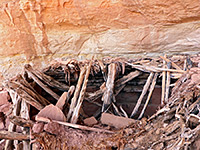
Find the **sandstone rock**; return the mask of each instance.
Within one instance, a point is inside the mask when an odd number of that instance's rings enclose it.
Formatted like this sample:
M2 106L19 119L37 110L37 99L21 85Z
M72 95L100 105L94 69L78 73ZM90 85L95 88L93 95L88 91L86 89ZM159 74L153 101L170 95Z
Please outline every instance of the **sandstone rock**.
M4 121L5 120L4 115L1 111L0 113L0 129L4 129L5 126Z
M62 121L66 121L66 118L62 111L57 107L51 104L47 106L40 111L37 115L38 116L48 118L53 120Z
M97 124L98 122L95 117L92 117L84 119L84 124L90 126Z
M44 127L44 123L40 122L38 122L34 124L32 128L32 131L35 133L41 133L43 131Z
M9 102L7 101L10 100L10 97L7 91L5 90L1 91L0 92L0 105L2 105Z
M59 124L54 122L49 122L51 123L45 124L44 129L46 131L52 134L59 135L61 135L64 130L64 127L63 126Z
M200 74L193 74L191 77L191 81L192 79L191 83L196 83L196 84L200 82Z
M68 92L64 92L59 99L56 104L57 107L62 110L65 103L66 97L67 99Z
M0 106L0 112L3 112L5 114L9 111L11 106L12 106L11 103L8 102Z
M116 128L122 128L127 126L135 122L135 120L129 118L121 117L106 113L103 113L101 117L101 123L104 124L111 126L114 126Z
M0 72L3 76L2 79L10 75L10 73L16 74L27 60L32 60L35 65L44 65L49 63L49 59L53 57L70 56L81 58L86 58L93 54L99 57L108 56L106 55L115 56L132 57L145 55L150 56L160 55L164 52L171 55L174 53L189 52L197 53L200 47L199 43L200 37L200 18L200 8L199 1L195 0L171 0L167 1L153 0L148 0L136 2L131 0L98 0L77 1L73 0L63 1L41 0L36 1L28 0L2 0L0 3L0 13L1 17L0 28L0 56L4 59L0 59Z

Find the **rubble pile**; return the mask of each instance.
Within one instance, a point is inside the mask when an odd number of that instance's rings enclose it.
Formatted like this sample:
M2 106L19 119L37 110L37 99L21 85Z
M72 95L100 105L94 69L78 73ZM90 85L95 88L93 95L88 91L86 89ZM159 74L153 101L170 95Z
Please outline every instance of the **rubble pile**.
M4 145L5 149L21 148L48 149L53 149L57 148L62 149L72 148L81 149L130 149L171 149L198 148L198 144L194 142L199 138L200 126L200 67L200 56L182 56L178 55L169 58L162 56L158 58L125 59L123 58L105 58L101 60L94 59L81 61L73 59L62 59L52 61L47 68L41 69L36 69L28 64L24 66L24 72L6 82L0 94L4 93L2 97L6 102L1 105L6 105L12 109L2 112L0 136ZM134 107L125 107L121 104L119 94L128 92L138 91L139 96L128 98L133 100L136 99ZM157 87L161 88L158 110L150 116L146 112L151 103L154 91ZM124 100L128 106L130 102Z

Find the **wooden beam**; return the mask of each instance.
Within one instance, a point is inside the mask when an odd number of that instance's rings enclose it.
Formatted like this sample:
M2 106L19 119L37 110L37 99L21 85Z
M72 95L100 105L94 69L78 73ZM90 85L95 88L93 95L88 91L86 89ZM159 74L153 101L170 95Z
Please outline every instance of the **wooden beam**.
M17 93L10 89L9 91L13 104L13 114L14 116L18 116L20 113L21 103L21 99L17 94ZM12 139L8 139L7 141L6 139L5 148L4 146L5 150L10 150L14 149L14 141ZM8 128L8 132L12 132L16 131L16 125L11 122L10 121Z
M51 120L47 118L36 116L36 121L46 122L47 123L51 122L55 122L62 125L78 129L90 131L99 132L109 133L113 133L115 132L103 129L94 128L81 125L71 123L59 121L53 120Z
M151 97L156 84L156 81L158 73L155 73L155 74L152 81L149 92L147 99L143 108L141 112L139 117L137 118L140 119L141 119L144 113L149 102Z
M21 109L20 116L25 119L29 119L28 120L30 119L29 113L30 109L30 105L28 103L27 104L25 100L22 100L21 105ZM30 150L30 141L22 141L23 145L23 150ZM23 134L27 135L30 134L30 128L25 127L21 127L23 132Z
M161 58L168 63L171 62L172 66L177 69L180 70L182 70L180 67L170 60L165 57L161 56L159 57Z
M170 84L171 76L170 78L170 73L171 72L167 71L167 75L166 86L165 99L165 103L168 103L169 96ZM169 63L171 62L167 63L167 68L170 68L171 67L171 63Z
M87 68L87 69L84 80L81 91L80 90L80 94L75 108L71 119L71 123L77 123L80 111L81 106L84 99L87 86L88 78L89 77L92 64L93 60L91 60L88 67Z
M77 83L75 92L73 97L71 101L70 108L67 116L67 120L68 122L71 117L76 105L79 94L81 89L82 83L84 79L84 77L86 70L86 66L85 66L81 68L81 71L79 77L78 83Z
M29 135L24 134L16 132L12 132L3 130L1 131L0 132L0 139L15 140L19 140L20 141L25 140L29 140L34 138Z
M42 88L54 98L57 100L58 100L60 96L59 96L54 92L46 85L32 72L33 71L29 69L32 67L28 64L24 66L25 71L26 71L31 78Z
M133 111L132 112L130 117L133 118L131 117L135 117L134 116L137 112L142 102L143 98L145 95L149 87L151 82L154 75L154 74L155 73L151 72L143 88L143 90L139 98Z
M106 89L102 97L103 104L102 108L102 112L105 112L112 102L113 93L114 87L114 82L116 74L116 65L115 63L111 63L108 67L108 76L106 84Z

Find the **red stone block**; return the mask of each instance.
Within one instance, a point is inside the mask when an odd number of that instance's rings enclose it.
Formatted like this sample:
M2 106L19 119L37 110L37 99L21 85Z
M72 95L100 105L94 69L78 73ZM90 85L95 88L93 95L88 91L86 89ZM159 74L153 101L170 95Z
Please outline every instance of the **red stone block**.
M117 116L111 114L105 113L103 113L101 117L101 123L104 124L111 126L114 126L116 128L122 128L127 126L135 122L135 120L128 118Z
M95 117L89 117L91 118L87 118L84 120L84 124L90 126L97 124L98 122Z

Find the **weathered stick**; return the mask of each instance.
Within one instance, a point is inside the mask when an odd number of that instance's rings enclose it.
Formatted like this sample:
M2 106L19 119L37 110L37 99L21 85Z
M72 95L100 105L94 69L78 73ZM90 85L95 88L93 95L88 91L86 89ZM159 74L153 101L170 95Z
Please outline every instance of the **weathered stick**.
M31 135L26 135L21 133L15 132L6 131L2 130L1 132L0 130L0 139L15 140L21 140L19 141L25 140L29 140L33 138L34 137L29 136Z
M101 88L93 93L86 93L86 95L85 99L89 101L94 101L102 96L106 89L104 82L103 85L104 87Z
M171 72L167 71L167 77L166 86L165 99L165 103L169 102L168 101L169 96L170 82L170 73ZM171 67L171 63L169 63L171 62L167 63L167 67L170 68Z
M137 118L140 119L141 119L145 111L151 97L155 86L156 85L156 81L158 73L155 73L154 77L152 81L152 84L151 84L148 96L144 106L141 112L139 117Z
M159 57L161 58L168 63L171 62L172 66L177 69L180 70L182 70L180 67L170 60L165 57L161 56Z
M68 122L73 112L77 102L77 99L79 95L82 84L86 70L86 66L85 65L82 69L81 67L81 70L78 82L76 88L74 95L74 96L71 101L70 108L67 116L67 120Z
M39 94L38 94L34 88L20 75L19 74L16 78L16 82L15 83L19 82L20 84L17 85L21 86L22 84L22 88L27 90L24 90L31 96L38 101L43 105L45 106L51 103L43 97Z
M22 86L21 86L15 82L10 81L10 82L7 83L8 87L13 90L23 99L28 103L37 109L40 110L43 108L45 107L39 102L31 96L29 95L27 91L29 91L28 89Z
M105 74L106 74L106 68L103 63L102 61L98 60L97 60L101 69L103 77L105 82L107 81L107 78Z
M110 105L112 101L114 86L114 82L116 74L116 65L117 64L113 63L109 65L108 70L108 76L106 84L106 89L102 97L103 104L102 108L102 112L104 112Z
M124 117L128 118L128 116L124 109L123 109L121 105L120 104L120 109L122 112L124 116Z
M20 113L20 109L21 99L17 94L17 93L11 90L9 90L10 95L13 103L13 108L14 106L13 111L13 115L18 116ZM14 141L12 140L6 140L5 146L5 150L10 150L14 148ZM16 125L10 122L9 126L8 127L8 131L11 132L17 131L16 130Z
M51 87L56 88L62 91L65 91L69 89L69 85L68 87L66 84L59 82L50 76L47 75L43 73L38 70L35 70L29 65L27 69L29 69L29 71L30 71L34 74L41 80Z
M122 116L118 109L116 105L112 102L112 105L115 111L115 112L118 116Z
M22 118L30 120L29 112L30 110L30 105L25 102L27 101L22 100L21 106L21 110L20 115ZM23 150L29 150L30 149L30 145L29 141L24 141L22 142L23 144ZM29 134L30 130L30 128L22 127L23 133L23 134L27 134L25 135Z
M9 119L13 124L24 127L32 127L34 123L33 121L25 119L19 116L10 116Z
M130 63L126 63L129 65L139 70L141 70L145 72L145 71L150 72L158 72L167 71L172 72L185 73L185 71L183 70L170 69L162 68L154 67L139 65L135 65Z
M117 96L123 88L124 88L126 83L131 80L135 78L140 75L140 72L139 71L135 71L128 74L129 75L124 76L116 81L115 84L115 96ZM89 101L94 101L102 96L106 89L107 88L103 86L102 88L93 93L87 93L86 97L84 98Z
M91 60L88 67L87 68L86 74L84 80L81 91L80 90L80 94L78 99L77 104L75 108L71 119L71 123L77 123L77 122L79 115L81 106L84 99L87 86L88 78L90 73L92 62L92 60Z
M143 88L143 90L139 98L133 111L132 112L130 117L133 117L137 112L142 102L143 98L145 95L149 87L154 74L155 73L151 72Z
M161 101L161 105L164 105L165 101L165 96L166 82L166 73L164 70L162 73L162 90ZM163 68L165 68L166 64L166 62L167 61L163 60ZM166 57L166 56L165 55L165 57Z
M128 74L129 75L124 76L116 81L115 83L116 87L120 86L126 83L136 77L140 75L142 73L139 71L135 71Z
M81 125L71 123L58 121L54 120L51 120L47 118L36 116L36 121L46 122L47 123L51 122L55 122L59 124L74 128L84 130L98 132L111 133L115 133L112 131L102 129L94 128Z
M64 92L59 99L56 104L56 106L62 110L63 110L64 106L68 101L73 93L75 89L75 86L71 86L68 91L69 92Z
M24 68L25 70L33 80L41 87L48 93L57 100L58 100L60 96L59 96L54 92L46 85L41 81L40 80L32 71L31 73L30 66L29 64L25 65Z

